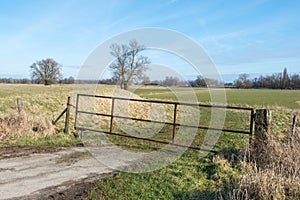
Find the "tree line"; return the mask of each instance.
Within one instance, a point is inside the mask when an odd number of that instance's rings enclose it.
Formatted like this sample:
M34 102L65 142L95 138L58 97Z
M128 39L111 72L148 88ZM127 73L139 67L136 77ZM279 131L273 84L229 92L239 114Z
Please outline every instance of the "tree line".
M154 80L152 81L148 78L143 79L142 81L136 84L147 85L153 85L169 87L174 86L184 87L188 86L195 87L223 87L225 84L225 87L242 88L258 88L281 89L300 89L300 74L294 74L288 75L285 69L283 73L276 73L271 75L265 76L260 76L257 78L250 79L248 74L240 74L238 78L232 83L228 83L224 84L223 82L212 79L206 78L202 76L197 76L196 80L185 81L181 80L177 77L170 76L166 76L164 80ZM70 76L69 78L65 78L57 80L52 84L105 84L114 85L118 84L118 80L114 78L110 78L98 80L78 80ZM5 78L0 78L0 83L15 84L44 84L40 79L32 80L25 78L21 79Z
M280 89L300 89L300 75L298 74L288 74L287 70L285 67L282 73L275 73L271 75L261 76L251 79L249 78L249 74L240 74L238 78L234 82L233 86L237 88L259 88Z
M43 84L47 85L44 82L38 79L34 79L22 78L0 78L0 83L11 84ZM75 77L74 79L71 75L69 78L64 78L57 80L54 81L50 84L74 84L75 82Z
M113 84L111 85L117 84L116 80L111 79L93 80L80 80L76 79L71 76L68 78L64 78L57 80L54 81L50 84ZM11 84L45 84L43 81L39 80L33 80L26 78L0 78L0 83Z

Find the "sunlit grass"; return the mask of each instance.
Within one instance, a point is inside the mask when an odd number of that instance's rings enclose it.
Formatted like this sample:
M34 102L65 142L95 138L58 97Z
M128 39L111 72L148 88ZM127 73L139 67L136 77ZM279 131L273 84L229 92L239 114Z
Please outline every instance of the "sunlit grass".
M300 90L282 90L260 89L225 89L227 102L229 105L233 105L252 106L263 108L267 106L279 106L296 109L300 109L299 100L300 102ZM185 92L192 90L189 88L182 88L178 89L154 86L144 86L130 89L143 98L156 99L172 100L176 101L177 99L176 95L173 91L179 92L176 94L192 95ZM192 88L193 92L197 97L199 102L210 102L210 97L209 90L205 88Z

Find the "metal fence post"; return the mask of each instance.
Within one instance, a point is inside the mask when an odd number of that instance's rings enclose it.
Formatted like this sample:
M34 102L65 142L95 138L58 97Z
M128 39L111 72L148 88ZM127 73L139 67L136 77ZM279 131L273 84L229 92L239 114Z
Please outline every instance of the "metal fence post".
M79 105L79 96L81 95L77 94L76 100L75 113L75 114L74 129L77 130L77 122L78 118L77 120L78 116L78 111L79 107L78 109Z
M70 101L70 97L68 97L67 106L66 111L65 126L64 132L66 135L69 131L69 126L70 112L70 104L71 106Z
M253 126L255 118L255 116L254 109L251 110L250 119L250 127L248 128L250 128L249 132L251 137L250 138L252 137L253 133Z
M177 103L175 103L174 106L174 111L173 115L174 113L173 120L173 127L172 140L173 145L174 144L176 132L176 127L177 113Z
M113 119L114 115L113 117L114 111L114 107L115 99L112 97L111 113L110 128L110 133L112 133L113 125Z

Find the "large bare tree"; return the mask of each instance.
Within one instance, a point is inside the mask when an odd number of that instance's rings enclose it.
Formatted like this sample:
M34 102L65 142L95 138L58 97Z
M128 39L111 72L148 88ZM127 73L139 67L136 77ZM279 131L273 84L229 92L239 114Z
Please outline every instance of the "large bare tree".
M51 58L47 58L36 62L34 63L30 66L31 72L31 77L35 82L42 83L46 85L50 85L57 82L61 77L60 69L60 65L55 60Z
M123 44L122 45L116 44L112 44L110 47L111 51L110 53L116 58L114 62L110 65L110 68L113 74L113 78L117 80L118 80L119 83L121 88L127 90L128 88L129 83L143 79L145 77L144 73L147 69L147 65L150 64L150 60L148 57L140 55L140 54L144 49L145 51L145 47L144 45L140 45L136 40L130 40L129 45Z

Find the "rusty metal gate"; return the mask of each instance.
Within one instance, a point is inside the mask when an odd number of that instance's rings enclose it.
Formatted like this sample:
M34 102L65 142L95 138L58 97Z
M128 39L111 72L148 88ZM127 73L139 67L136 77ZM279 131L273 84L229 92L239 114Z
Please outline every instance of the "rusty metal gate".
M254 108L245 107L229 106L213 105L201 104L178 102L140 99L128 98L117 97L109 96L103 96L84 94L77 94L76 106L75 121L75 129L78 131L88 131L99 132L111 135L136 139L159 143L164 144L168 144L181 147L199 150L205 151L209 151L211 150L202 149L199 147L182 145L174 142L176 135L176 127L183 127L199 129L220 131L225 132L241 134L252 135L253 130L254 112ZM202 107L222 109L241 110L249 112L248 116L250 119L249 123L249 127L247 131L243 130L223 129L206 126L198 125L193 125L181 124L177 122L177 109L178 105L192 107ZM140 102L173 105L174 110L172 114L173 118L172 122L159 121L137 118L117 115L116 116L114 112L115 106L115 100L126 101ZM168 142L149 138L138 137L117 132L113 132L113 122L115 118L124 119L145 122L170 125L173 126L172 131L172 141ZM111 100L110 114L107 114L99 112L93 112L80 109L79 104L82 98L86 98L105 99ZM95 116L99 116L106 117L110 118L109 130L101 130L93 129L88 127L80 126L78 122L79 121L78 114L85 114Z

